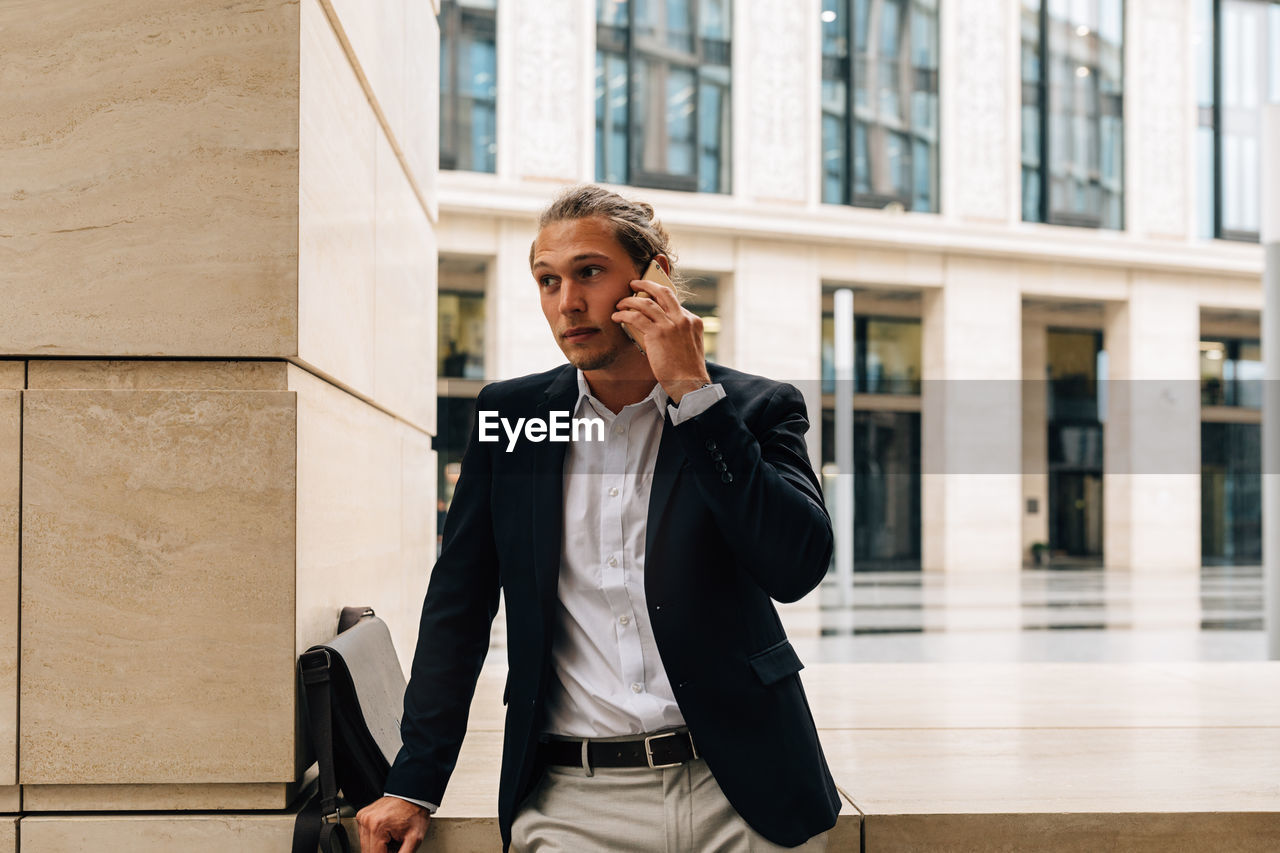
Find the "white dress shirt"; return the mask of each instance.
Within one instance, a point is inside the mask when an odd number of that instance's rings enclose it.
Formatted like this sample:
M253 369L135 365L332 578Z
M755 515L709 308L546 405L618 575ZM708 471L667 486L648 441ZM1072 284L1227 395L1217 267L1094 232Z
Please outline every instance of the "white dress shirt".
M669 405L667 392L657 382L648 397L614 414L592 394L582 372L578 371L579 394L573 417L600 417L605 423L604 440L570 442L563 467L563 509L561 562L557 591L555 640L551 651L555 678L547 695L546 733L576 737L608 737L649 732L684 724L649 623L644 584L645 546L649 500L666 408L676 425L705 411L725 395L722 386L714 385L683 395L679 407Z
M615 415L593 395L583 373L577 370L579 393L572 417L600 417L605 423L604 440L569 442L563 469L563 512L561 557L556 606L556 634L552 652L554 679L548 690L546 733L574 737L606 737L644 733L684 724L649 623L644 586L645 543L649 499L666 409L675 425L699 415L727 395L719 383L684 394L678 407L670 405L668 395L657 382L649 396ZM434 814L437 804L390 794L423 806Z

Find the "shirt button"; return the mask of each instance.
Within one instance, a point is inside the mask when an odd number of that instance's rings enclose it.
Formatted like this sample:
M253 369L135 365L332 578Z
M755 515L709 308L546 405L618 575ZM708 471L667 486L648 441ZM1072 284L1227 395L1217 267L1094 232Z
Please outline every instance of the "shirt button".
M632 683L631 688L632 692L637 694L641 692L643 688L643 685L639 683Z
M616 567L618 562L616 557L610 557L607 564L611 567Z
M614 430L617 435L621 435L625 433L625 427L621 425L616 425Z
M611 487L608 492L609 496L614 497L618 496L619 490L615 487Z
M630 621L629 617L626 615L624 615L619 618L620 625L621 624L624 626L628 625Z

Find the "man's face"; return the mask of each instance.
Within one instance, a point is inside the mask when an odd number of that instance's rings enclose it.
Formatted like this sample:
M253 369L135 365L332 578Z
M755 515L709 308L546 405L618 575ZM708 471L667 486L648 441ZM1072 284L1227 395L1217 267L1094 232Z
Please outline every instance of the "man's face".
M541 230L535 239L532 272L540 292L541 306L558 344L571 364L585 371L604 369L614 365L618 359L639 352L611 317L620 299L634 294L629 283L638 276L631 259L615 237L606 219L594 217L553 223Z

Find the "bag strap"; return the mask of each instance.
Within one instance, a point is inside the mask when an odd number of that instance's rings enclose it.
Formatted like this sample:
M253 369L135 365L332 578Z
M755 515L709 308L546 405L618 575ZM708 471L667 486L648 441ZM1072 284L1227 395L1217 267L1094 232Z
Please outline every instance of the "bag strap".
M292 853L350 853L349 840L344 827L341 823L326 823L323 818L318 791L310 798L295 820Z
M306 692L311 737L319 768L319 793L312 803L318 803L317 813L321 823L317 843L327 853L350 853L349 841L342 823L338 803L338 791L334 766L330 680L331 660L328 650L322 649L302 655L301 660L302 678Z

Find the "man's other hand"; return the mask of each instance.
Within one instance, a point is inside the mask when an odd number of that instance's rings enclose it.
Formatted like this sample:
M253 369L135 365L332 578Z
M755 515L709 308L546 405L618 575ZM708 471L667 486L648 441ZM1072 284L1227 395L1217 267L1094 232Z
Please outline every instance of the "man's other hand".
M397 848L388 844L394 841L400 842L399 853L414 853L424 838L430 819L428 811L421 806L396 797L383 797L356 813L356 819L359 829L359 840L362 853L389 853Z

